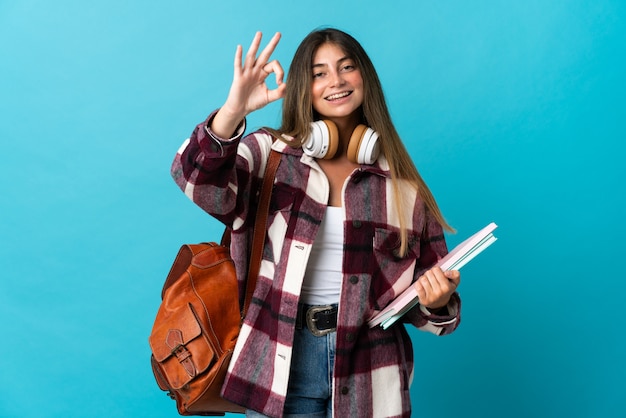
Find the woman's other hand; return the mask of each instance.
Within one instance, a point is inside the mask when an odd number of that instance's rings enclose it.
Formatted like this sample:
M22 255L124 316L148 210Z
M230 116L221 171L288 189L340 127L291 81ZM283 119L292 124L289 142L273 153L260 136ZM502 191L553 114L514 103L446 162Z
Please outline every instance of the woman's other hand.
M420 304L428 309L436 309L441 308L447 305L451 296L456 290L460 282L460 272L456 270L444 271L440 267L435 267L425 272L414 284L419 297Z

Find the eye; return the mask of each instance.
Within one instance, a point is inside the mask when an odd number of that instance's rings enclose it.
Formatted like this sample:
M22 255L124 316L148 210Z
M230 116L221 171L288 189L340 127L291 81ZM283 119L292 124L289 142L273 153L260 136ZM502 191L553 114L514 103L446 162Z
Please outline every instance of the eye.
M352 71L356 69L356 66L352 63L350 62L345 64L339 69L343 72L348 72Z
M322 72L315 72L317 73L313 73L313 77L314 79L316 78L320 78L325 74Z

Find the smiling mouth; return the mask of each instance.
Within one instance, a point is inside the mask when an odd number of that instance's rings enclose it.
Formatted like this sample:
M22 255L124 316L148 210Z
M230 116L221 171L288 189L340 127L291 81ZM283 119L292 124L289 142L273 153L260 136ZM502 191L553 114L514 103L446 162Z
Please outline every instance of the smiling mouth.
M352 94L352 91L344 91L346 92L337 93L329 96L325 98L325 100L330 101L341 99L348 96Z

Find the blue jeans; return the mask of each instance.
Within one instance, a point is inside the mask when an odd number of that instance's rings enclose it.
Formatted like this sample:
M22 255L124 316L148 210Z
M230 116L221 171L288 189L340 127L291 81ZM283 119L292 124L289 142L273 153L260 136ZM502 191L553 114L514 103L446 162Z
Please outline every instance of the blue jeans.
M332 380L336 342L336 332L332 332L324 336L317 337L312 334L305 325L300 329L296 329L295 333L290 375L283 418L332 418ZM247 410L246 417L260 418L266 416L253 411Z

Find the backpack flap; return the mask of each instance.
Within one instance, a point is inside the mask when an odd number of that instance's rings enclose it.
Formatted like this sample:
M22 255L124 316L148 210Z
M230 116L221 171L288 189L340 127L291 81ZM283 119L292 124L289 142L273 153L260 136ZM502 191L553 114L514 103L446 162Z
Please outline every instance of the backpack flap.
M206 338L202 336L202 329L190 303L174 311L167 312L163 309L159 310L149 341L155 361L159 363L163 374L172 389L179 389L206 370L215 358L215 353Z

